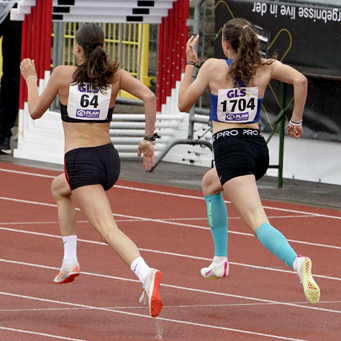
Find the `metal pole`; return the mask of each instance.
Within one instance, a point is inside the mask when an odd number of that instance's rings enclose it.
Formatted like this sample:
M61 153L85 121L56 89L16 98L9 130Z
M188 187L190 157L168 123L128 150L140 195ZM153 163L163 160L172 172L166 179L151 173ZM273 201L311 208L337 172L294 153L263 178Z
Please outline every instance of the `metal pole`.
M287 84L285 83L281 83L281 106L282 110L285 110L280 122L280 126L279 145L279 158L278 173L277 186L278 188L282 188L283 182L283 175L284 153L284 147L285 125L285 120L286 102L287 88Z
M193 24L193 34L198 34L199 32L200 15L200 11L201 5L207 0L202 0L198 1L195 7L194 13ZM194 119L193 121L195 106L194 106L190 109L189 114L189 118L188 135L188 139L193 139L194 135ZM199 47L197 43L194 48L197 54L198 54ZM193 74L193 80L196 76L197 72L196 67Z
M60 23L56 22L57 23L53 23L54 30L53 47L52 52L52 56L53 70L59 65L63 65L64 40L64 23ZM59 105L59 100L56 98L51 105L51 110L54 111L59 110L60 106Z

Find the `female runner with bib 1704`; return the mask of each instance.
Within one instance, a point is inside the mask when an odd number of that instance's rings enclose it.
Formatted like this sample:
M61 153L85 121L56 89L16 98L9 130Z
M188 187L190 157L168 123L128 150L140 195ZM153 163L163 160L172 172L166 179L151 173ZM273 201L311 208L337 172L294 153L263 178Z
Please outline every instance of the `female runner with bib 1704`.
M204 175L202 182L203 193L207 204L208 219L215 246L215 255L210 265L201 269L201 275L205 278L220 278L228 275L229 269L227 254L227 211L222 195L223 190L245 223L264 246L276 256L297 272L302 283L306 297L310 303L318 303L320 296L320 291L311 274L312 264L310 258L297 255L282 234L270 224L262 206L256 183L267 171L269 163L269 156L266 142L260 134L258 122L265 91L271 79L294 85L294 106L291 118L288 124L288 135L298 139L302 133L302 117L307 94L307 80L303 75L293 68L274 59L261 59L258 39L251 25L247 20L239 18L228 21L224 26L222 32L222 49L227 59L208 59L201 67L195 80L192 82L193 73L198 59L194 47L200 36L192 36L187 43L186 48L187 64L183 81L179 93L178 105L181 111L188 111L209 86L211 96L211 113L215 166Z

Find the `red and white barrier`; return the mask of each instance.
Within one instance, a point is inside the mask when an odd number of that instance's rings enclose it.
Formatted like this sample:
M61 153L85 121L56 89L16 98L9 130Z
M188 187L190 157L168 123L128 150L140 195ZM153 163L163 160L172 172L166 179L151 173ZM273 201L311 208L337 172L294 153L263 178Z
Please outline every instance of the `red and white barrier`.
M189 0L158 0L153 2L163 8L168 8L167 16L160 18L159 39L159 53L157 97L157 109L159 113L156 126L158 132L165 137L155 142L156 157L168 141L174 138L186 138L188 131L188 114L180 113L177 107L178 93L182 75L186 64L185 47L188 36L187 22L189 9ZM34 121L29 116L27 104L27 91L25 82L22 78L20 90L20 109L19 114L18 145L14 152L14 157L61 164L63 163L64 147L64 140L61 120L58 112L48 111L41 119ZM34 59L37 66L39 92L42 92L50 76L51 50L51 28L56 4L54 0L21 0L15 15L21 15L23 11L28 14L24 14L22 50L22 58L29 58ZM110 131L114 143L119 152L121 157L136 157L136 152L138 141L143 131L139 122L126 122L122 117L121 121L113 120ZM201 147L180 147L180 152L175 148L166 157L171 162L174 154L176 162L187 163L188 149ZM92 4L107 6L123 2L110 0L102 0ZM198 163L205 166L210 165L212 156L207 150L206 161ZM119 140L128 142L124 145L117 144ZM75 5L80 4L83 0L75 0ZM132 0L127 0L127 3L136 3ZM193 152L193 155L200 155L200 153ZM92 22L96 22L95 15ZM114 136L121 136L116 140ZM130 147L134 143L136 147ZM141 122L141 117L137 120ZM129 136L125 135L129 132Z

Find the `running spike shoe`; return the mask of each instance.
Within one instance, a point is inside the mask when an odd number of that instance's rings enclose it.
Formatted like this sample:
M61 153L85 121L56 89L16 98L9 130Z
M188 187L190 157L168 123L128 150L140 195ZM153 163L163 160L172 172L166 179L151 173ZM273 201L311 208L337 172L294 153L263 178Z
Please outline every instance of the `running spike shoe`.
M319 302L320 296L320 289L314 280L311 273L312 265L312 264L311 260L307 257L302 256L298 256L296 260L297 271L301 282L303 286L304 292L307 299L310 303L315 304Z
M158 317L163 307L163 303L159 293L159 287L161 282L162 274L159 270L151 268L142 289L142 294L139 300L140 304L142 302L148 303L149 310L151 317Z
M201 270L201 275L205 278L211 279L215 279L225 277L228 275L229 271L229 265L228 261L224 261L220 263L216 263L212 262L209 267L203 268Z
M58 284L73 282L75 278L76 277L80 275L80 266L77 260L68 265L65 265L63 261L62 266L58 275L54 278L54 282Z

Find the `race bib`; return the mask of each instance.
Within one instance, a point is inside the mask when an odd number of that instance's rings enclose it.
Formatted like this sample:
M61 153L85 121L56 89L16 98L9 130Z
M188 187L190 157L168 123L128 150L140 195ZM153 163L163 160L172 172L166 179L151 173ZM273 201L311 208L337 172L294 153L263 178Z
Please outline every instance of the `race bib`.
M87 83L83 84L70 84L69 93L68 103L67 107L68 117L81 120L94 120L92 121L101 120L107 120L108 110L110 105L111 93L112 91L111 86L103 93L97 88L91 89L90 84Z
M243 88L221 89L218 90L217 115L218 120L222 122L231 123L241 123L252 122L255 118L258 108L258 87L241 87Z

